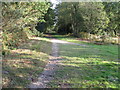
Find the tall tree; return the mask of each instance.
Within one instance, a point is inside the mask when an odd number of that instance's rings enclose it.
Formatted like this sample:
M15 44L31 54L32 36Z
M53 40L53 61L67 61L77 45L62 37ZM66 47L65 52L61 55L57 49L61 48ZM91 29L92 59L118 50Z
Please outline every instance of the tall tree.
M46 33L52 31L53 31L55 22L55 14L54 9L50 8L52 7L52 4L50 2L51 6L47 11L47 12L44 16L44 21L42 22L38 22L37 27L36 25L37 30L39 30L41 32Z
M106 30L108 32L112 35L114 36L119 34L120 32L119 33L120 25L120 14L119 16L120 12L120 8L119 10L120 6L120 2L104 2L103 4L105 5L104 9L106 10L107 15L110 20L110 21Z
M2 2L2 21L3 37L3 47L6 48L11 47L15 47L19 45L17 44L25 40L25 36L27 39L26 33L25 35L24 29L25 27L29 27L32 32L34 31L34 28L39 20L40 22L44 21L44 16L47 12L47 11L50 6L51 5L47 2ZM39 16L41 18L38 20Z
M67 29L70 29L66 31L72 30L70 31L76 36L80 35L79 34L79 32L84 32L96 34L102 34L105 30L105 29L107 26L109 22L109 18L108 18L106 13L104 9L104 5L100 2L72 2L68 3L62 2L64 3L60 3L57 7L58 19L57 26L58 24L58 29L60 32L62 28ZM66 27L68 28L63 28ZM62 30L64 31L66 30Z

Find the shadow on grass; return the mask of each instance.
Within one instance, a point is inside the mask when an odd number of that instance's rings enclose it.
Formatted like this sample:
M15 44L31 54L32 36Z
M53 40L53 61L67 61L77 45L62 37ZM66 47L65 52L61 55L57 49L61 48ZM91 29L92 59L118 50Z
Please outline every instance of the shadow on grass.
M39 75L43 70L48 61L47 61L49 58L50 53L51 55L51 45L53 45L49 42L44 41L40 40L36 40L32 39L30 40L26 43L25 43L18 48L19 49L13 50L11 51L10 55L4 57L3 60L3 64L2 62L3 66L2 67L3 71L2 76L3 74L3 81L2 79L3 84L3 88L23 88L27 86L30 82L38 80L37 79L37 78Z
M105 68L106 66L106 64L96 65L89 65L87 66L83 64L81 66L77 66L65 65L58 66L61 68L60 70L56 72L55 79L51 82L49 84L50 87L55 88L61 87L62 88L66 87L73 88L118 88L119 82L118 75L116 73L116 69L110 68L109 67ZM107 70L110 69L112 70ZM67 85L69 86L66 86Z
M26 66L19 68L15 68L12 66L4 66L3 69L4 70L2 74L3 74L3 86L1 87L6 88L25 88L26 86L27 85L31 82L37 80L38 75L40 74L43 68L42 67L37 69L33 67L37 67L36 66L29 68L31 67L26 67ZM3 65L5 65L4 63Z
M51 46L52 48L52 44L53 43L42 40L39 40L31 39L30 40L27 46L22 45L20 48L25 49L34 50L38 52L42 52L47 54L50 55L51 55L52 51L51 53L52 49Z
M3 59L7 60L8 61L3 61L3 68L2 66L3 71L3 88L6 87L10 88L17 87L26 87L26 85L34 80L36 80L39 74L41 73L45 66L47 62L48 61L44 61L47 60L49 58L45 58L48 56L42 57L44 56L40 57L31 57L34 55L29 55L30 54L26 55L22 56L24 55L15 56L15 54L13 59L13 57L9 58L9 57ZM41 58L44 59L45 59L45 60L41 60ZM8 80L8 81L6 80L7 78ZM5 81L6 84L4 84Z
M63 63L59 65L60 69L57 71L56 72L55 79L49 83L49 86L55 88L62 87L60 88L64 87L81 88L118 88L119 82L118 66L120 66L120 65L117 58L118 56L117 50L116 52L114 48L113 51L109 52L106 52L108 51L104 49L107 47L101 48L97 48L89 47L85 48L80 46L70 45L60 45L60 56L64 58L65 59L61 62ZM112 53L111 52L114 52L114 54ZM112 46L111 48L113 48Z

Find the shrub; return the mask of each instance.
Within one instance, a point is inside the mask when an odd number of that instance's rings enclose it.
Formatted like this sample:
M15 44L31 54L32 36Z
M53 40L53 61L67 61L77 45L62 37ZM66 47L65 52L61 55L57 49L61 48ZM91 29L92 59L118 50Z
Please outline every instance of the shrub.
M8 50L2 50L2 54L3 56L11 54L10 53L10 51Z
M111 43L114 44L119 44L119 38L117 36L116 38L112 38Z
M32 31L33 35L40 37L43 36L43 33L40 32L34 28L33 29Z
M90 35L89 39L92 41L101 41L100 38L100 36L91 34Z
M25 32L22 30L21 31L18 27L18 29L14 30L11 32L7 31L3 32L3 49L10 49L17 48L21 42L25 42L27 40L27 36Z
M99 38L101 38L102 42L107 42L109 40L109 36L107 35L103 35Z
M30 37L34 35L30 29L28 28L30 27L25 27L24 30L27 36Z
M78 34L78 38L79 37L83 39L89 39L90 35L90 34L85 32L81 32Z

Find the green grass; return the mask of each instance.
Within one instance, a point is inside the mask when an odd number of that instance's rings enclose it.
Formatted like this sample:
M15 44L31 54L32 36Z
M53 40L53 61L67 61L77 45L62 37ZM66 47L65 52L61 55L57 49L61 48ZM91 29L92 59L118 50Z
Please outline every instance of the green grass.
M48 62L49 56L51 53L51 44L52 43L41 40L30 39L27 43L22 44L19 48L15 50L11 50L9 55L8 55L4 57L3 58L3 63L2 70L3 68L2 72L3 71L2 75L3 81L2 80L3 84L3 88L24 88L26 87L31 83L29 82L36 81L39 75L43 70L45 66Z
M82 44L90 44L92 43L87 43L89 42L82 40L84 41L77 40L78 38L72 36L66 35L51 35L51 37L61 40L62 40L75 43Z
M53 80L47 85L54 88L64 87L79 88L117 88L119 84L118 76L118 68L119 64L118 59L118 46L116 45L95 45L95 44L83 41L77 40L77 38L71 37L64 35L53 35L53 37L58 39L76 43L88 45L88 47L84 47L75 45L70 45L60 44L59 47L59 53L60 57L63 57L63 61L62 59L60 66L59 64L60 69L56 72L54 80ZM51 44L49 39L47 38L32 38L31 40L26 43L22 45L17 49L15 50L11 50L9 55L5 56L3 59L3 87L13 88L23 88L30 84L30 82L32 82L31 78L35 81L37 80L38 76L43 70L48 61L48 58L51 53Z
M120 64L118 61L118 46L116 45L97 45L85 42L84 41L74 40L74 38L60 38L60 39L73 42L77 43L82 44L88 45L90 47L85 47L74 45L65 45L61 44L59 48L60 52L58 53L61 55L59 56L65 58L62 60L62 64L60 64L60 70L56 71L55 79L49 83L49 86L52 87L56 88L61 87L81 88L118 88L119 82L118 67Z

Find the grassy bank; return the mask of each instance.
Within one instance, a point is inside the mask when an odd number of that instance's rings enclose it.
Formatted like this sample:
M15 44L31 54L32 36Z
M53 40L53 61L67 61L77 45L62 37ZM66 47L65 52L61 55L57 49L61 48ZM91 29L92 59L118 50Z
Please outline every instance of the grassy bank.
M19 48L14 50L10 50L10 51L9 55L3 57L2 74L3 78L3 88L23 88L30 84L30 82L36 81L38 77L38 76L43 70L48 61L49 57L49 56L51 53L51 43L49 42L47 42L43 40L36 39L32 38L34 39L28 39L30 40L26 43L22 43Z

